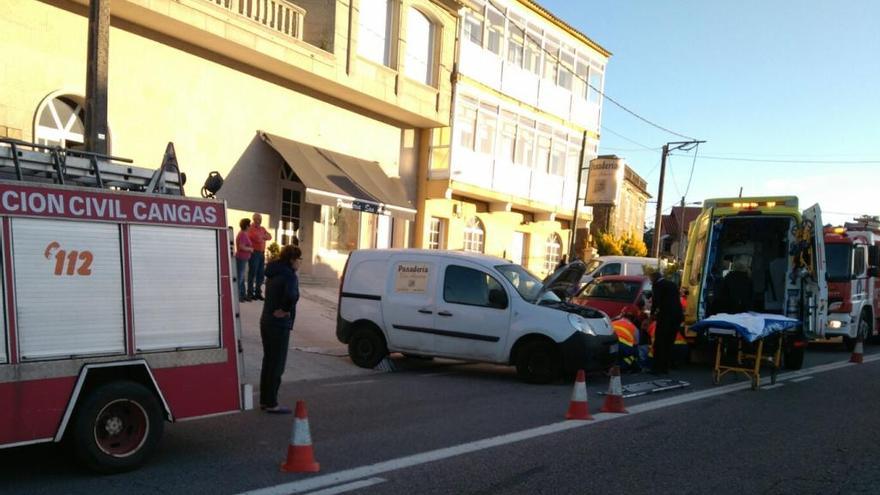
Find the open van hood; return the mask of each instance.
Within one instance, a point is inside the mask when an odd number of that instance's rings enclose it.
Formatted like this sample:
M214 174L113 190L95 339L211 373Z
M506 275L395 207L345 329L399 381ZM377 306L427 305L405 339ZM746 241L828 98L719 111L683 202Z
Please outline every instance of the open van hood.
M543 287L534 300L540 301L545 293L551 291L563 291L567 294L571 294L572 288L579 285L582 277L586 271L586 266L581 260L575 260L553 274L546 280Z

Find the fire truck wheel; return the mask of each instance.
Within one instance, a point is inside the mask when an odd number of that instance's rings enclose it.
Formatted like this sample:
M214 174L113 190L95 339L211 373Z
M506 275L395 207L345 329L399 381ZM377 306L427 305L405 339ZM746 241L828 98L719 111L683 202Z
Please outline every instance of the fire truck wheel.
M349 341L348 348L350 357L355 364L360 367L371 369L378 365L381 360L388 354L388 351L383 337L377 329L363 326L357 328L353 333Z
M843 341L848 352L853 352L860 336L866 344L868 341L870 331L866 316L863 312L859 319L858 326L856 327L857 331L857 338L852 338L845 336L843 337Z
M798 370L802 368L805 355L805 347L795 348L793 347L785 349L783 359L785 368L791 370Z
M102 385L90 393L78 407L73 426L72 438L74 451L78 459L91 469L104 473L111 473L127 471L140 465L156 446L164 427L161 407L155 395L143 386L132 381L119 381Z

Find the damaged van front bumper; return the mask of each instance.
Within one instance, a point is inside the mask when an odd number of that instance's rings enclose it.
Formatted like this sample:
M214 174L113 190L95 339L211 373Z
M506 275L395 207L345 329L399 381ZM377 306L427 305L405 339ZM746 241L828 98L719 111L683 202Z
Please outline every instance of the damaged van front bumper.
M582 369L586 371L602 370L608 368L617 362L618 340L615 335L591 335L581 332L575 332L560 344L565 371L570 373Z

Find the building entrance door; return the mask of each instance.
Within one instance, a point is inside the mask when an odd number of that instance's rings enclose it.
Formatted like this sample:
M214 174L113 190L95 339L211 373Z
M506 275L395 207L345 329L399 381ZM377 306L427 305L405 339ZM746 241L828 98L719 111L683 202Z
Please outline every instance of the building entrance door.
M522 232L514 231L512 237L511 242L507 252L508 256L507 257L514 263L522 265L524 264L525 246L526 235Z
M299 241L300 228L301 222L301 213L302 191L292 183L290 184L283 184L281 188L281 196L280 213L276 233L276 238L281 246L287 245L292 243L295 237Z

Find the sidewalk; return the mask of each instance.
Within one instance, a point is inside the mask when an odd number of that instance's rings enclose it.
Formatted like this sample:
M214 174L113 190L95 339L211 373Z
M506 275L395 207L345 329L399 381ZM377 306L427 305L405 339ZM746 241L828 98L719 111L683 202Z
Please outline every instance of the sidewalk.
M334 286L300 285L301 296L297 306L297 313L290 345L286 370L283 376L283 382L291 382L345 376L362 376L378 372L359 368L348 358L347 346L338 341L335 334L338 288ZM262 301L240 303L245 382L253 385L258 391L262 352L262 347L259 329L259 319L262 308Z

